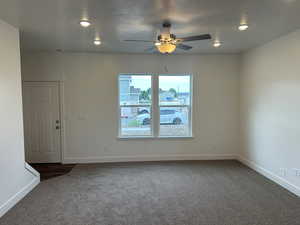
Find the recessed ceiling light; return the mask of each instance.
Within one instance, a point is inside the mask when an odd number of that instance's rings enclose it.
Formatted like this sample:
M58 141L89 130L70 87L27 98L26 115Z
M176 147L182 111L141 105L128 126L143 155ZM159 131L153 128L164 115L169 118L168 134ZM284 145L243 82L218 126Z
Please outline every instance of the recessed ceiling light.
M240 31L244 31L248 29L250 27L246 24L240 24L238 28Z
M80 23L81 26L84 27L88 27L92 24L88 21L86 20L81 20Z
M156 47L157 46L160 46L162 44L159 42L155 42Z
M101 43L101 41L99 40L94 40L94 44L96 45L100 45Z
M219 41L214 41L213 45L216 49L217 48L221 46L221 42Z

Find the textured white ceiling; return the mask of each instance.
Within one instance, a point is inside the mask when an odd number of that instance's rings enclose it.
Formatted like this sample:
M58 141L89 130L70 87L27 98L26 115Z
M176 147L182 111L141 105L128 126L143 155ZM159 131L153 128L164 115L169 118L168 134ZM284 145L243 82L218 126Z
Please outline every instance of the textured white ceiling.
M214 49L211 41L197 41L188 43L194 48L189 53L230 53L239 52L257 46L296 29L300 28L300 1L296 0L0 0L0 18L11 24L21 28L21 46L23 51L37 51L62 49L66 51L83 52L144 52L152 43L131 43L121 42L125 39L135 39L154 40L163 20L168 19L173 23L172 32L179 37L209 33L223 43L222 48ZM238 31L237 26L245 18L251 27L245 32ZM83 29L78 25L79 19L88 18L92 23L91 27ZM102 44L98 47L93 45L93 39L98 36L102 39ZM185 52L178 49L177 53Z

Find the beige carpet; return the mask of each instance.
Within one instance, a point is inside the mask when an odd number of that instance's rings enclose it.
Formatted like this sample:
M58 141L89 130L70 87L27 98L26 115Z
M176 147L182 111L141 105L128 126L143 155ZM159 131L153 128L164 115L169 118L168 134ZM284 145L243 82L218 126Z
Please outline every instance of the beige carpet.
M300 224L300 199L284 189L236 161L195 161L191 162L164 162L142 163L118 163L76 166L70 174L44 181L3 217L0 220L0 225L150 225L295 225Z

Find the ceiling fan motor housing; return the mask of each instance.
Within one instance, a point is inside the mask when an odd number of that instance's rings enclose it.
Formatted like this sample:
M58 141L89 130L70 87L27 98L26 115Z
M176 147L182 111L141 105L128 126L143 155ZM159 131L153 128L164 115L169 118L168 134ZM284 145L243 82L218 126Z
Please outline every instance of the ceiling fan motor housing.
M157 38L159 42L171 42L175 40L176 38L177 37L173 34L165 34L161 35L158 35L158 38Z
M170 28L171 27L171 23L169 21L165 21L163 24L163 28Z

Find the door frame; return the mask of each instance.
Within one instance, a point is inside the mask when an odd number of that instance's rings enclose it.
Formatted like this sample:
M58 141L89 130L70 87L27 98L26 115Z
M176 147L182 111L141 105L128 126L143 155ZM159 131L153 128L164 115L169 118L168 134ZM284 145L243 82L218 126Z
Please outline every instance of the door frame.
M65 120L64 97L64 82L62 81L35 81L25 80L23 81L22 82L22 88L23 90L23 85L27 83L36 83L34 84L43 83L56 83L58 86L59 108L60 126L60 163L64 164L65 152ZM23 93L22 95L22 105L23 103ZM24 147L24 152L25 150L25 145Z

